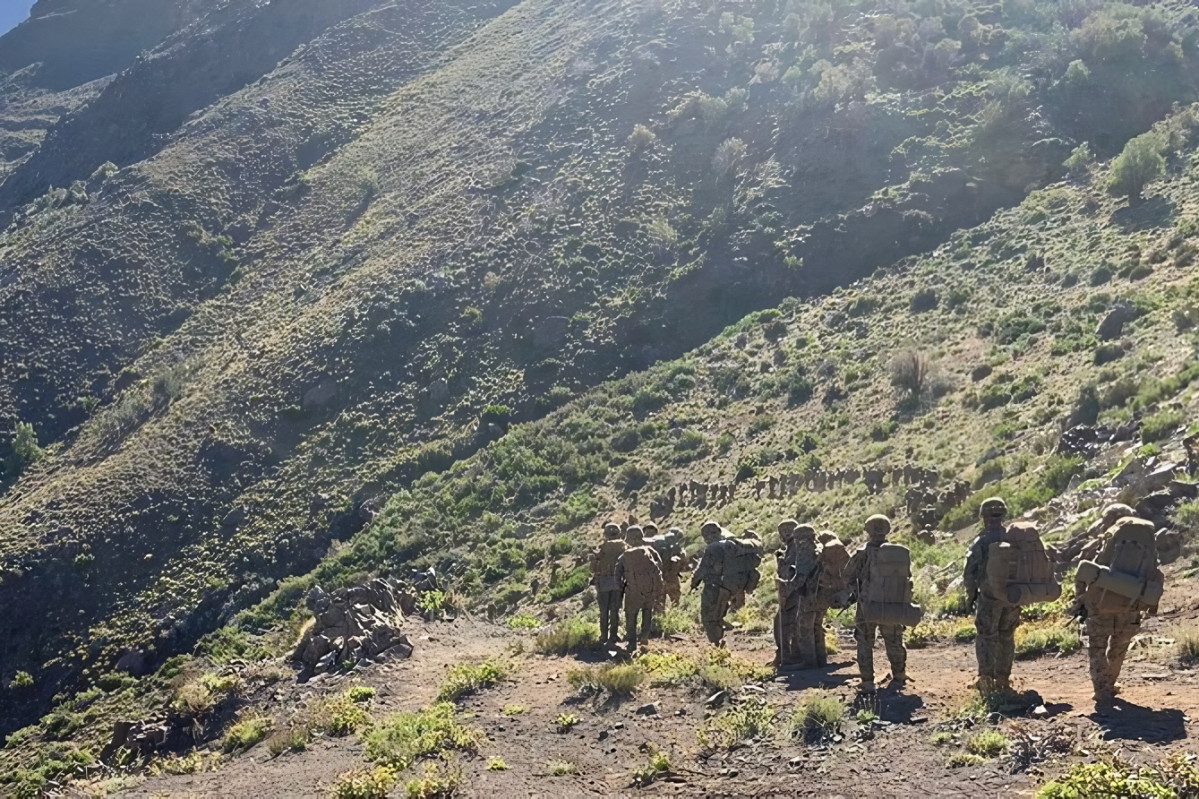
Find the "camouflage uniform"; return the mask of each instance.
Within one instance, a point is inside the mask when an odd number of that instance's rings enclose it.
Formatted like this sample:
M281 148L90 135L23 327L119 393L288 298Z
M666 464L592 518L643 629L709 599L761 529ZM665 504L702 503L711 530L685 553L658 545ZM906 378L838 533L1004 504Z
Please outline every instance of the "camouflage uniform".
M677 606L681 599L681 577L686 568L687 560L686 554L681 547L682 531L677 528L671 528L666 535L677 541L680 548L680 554L664 560L662 565L664 585L664 593L663 610L665 606L665 598L670 599L673 604Z
M706 546L692 577L691 586L692 590L702 582L703 586L700 605L700 614L702 626L709 641L714 644L722 645L724 633L723 620L729 609L733 593L723 585L725 558L731 543L722 538L722 530L717 523L710 521L704 524L700 531Z
M844 573L849 557L845 547L832 531L823 531L816 536L821 545L820 561L821 567L816 595L814 599L813 620L813 633L815 644L817 666L822 667L826 666L828 661L826 640L825 621L828 611L835 603L835 599L846 587Z
M855 551L846 565L843 575L846 584L853 588L858 601L855 616L855 637L861 685L860 690L871 691L875 690L874 645L877 635L883 639L885 651L891 668L893 684L906 683L906 648L904 644L904 627L900 625L877 624L867 622L862 618L863 608L862 598L871 577L874 555L885 541L890 531L890 522L885 516L871 516L864 527L868 537L867 544Z
M732 590L729 608L729 612L735 612L745 606L746 602L746 591L742 588ZM746 530L743 536L746 539L755 539L760 543L762 538L753 530ZM733 536L726 536L731 538ZM727 627L730 625L723 625Z
M969 546L963 579L968 601L974 606L976 634L975 645L979 679L977 688L984 693L1011 690L1010 678L1015 652L1015 632L1020 623L1020 608L994 596L986 585L986 563L990 545L1004 541L1006 537L1005 517L1007 512L1006 504L1001 498L994 497L984 500L980 509L983 526L979 534Z
M776 647L775 663L779 666L796 665L802 668L814 668L817 664L817 653L814 634L815 595L820 575L820 547L815 538L815 530L809 525L799 525L796 521L788 519L779 524L778 530L785 545L784 549L777 552L778 574L776 585L779 605L775 615L774 628Z
M615 565L626 547L620 526L614 523L607 523L604 528L605 543L591 553L590 564L592 577L591 582L595 586L599 613L600 643L607 644L614 643L619 635L619 617L622 592L621 584L615 573Z
M638 619L642 619L641 638L646 640L651 634L653 610L662 594L663 587L660 558L653 548L644 544L642 528L634 525L629 527L626 532L627 549L617 561L616 576L625 589L625 609L628 646L631 651L638 646Z
M1089 600L1091 595L1086 584L1076 580L1076 609L1085 608L1086 616L1084 625L1088 641L1089 669L1094 691L1094 701L1101 706L1111 703L1120 690L1117 683L1127 651L1134 637L1138 634L1142 620L1142 610L1113 611L1099 608ZM1110 565L1112 559L1111 546L1115 527L1105 532L1102 549L1095 559L1100 565ZM1133 524L1142 523L1152 526L1150 522L1136 518ZM1156 607L1145 610L1146 615L1154 615ZM1159 569L1154 575L1157 580L1162 580L1162 575Z

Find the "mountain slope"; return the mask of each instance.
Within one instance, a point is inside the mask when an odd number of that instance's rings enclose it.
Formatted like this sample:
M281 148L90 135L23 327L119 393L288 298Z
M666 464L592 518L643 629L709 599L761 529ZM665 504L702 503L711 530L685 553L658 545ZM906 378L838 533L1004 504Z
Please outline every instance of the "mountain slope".
M0 674L33 673L34 690L3 689L4 730L29 722L87 670L107 671L132 647L156 666L270 590L276 579L307 570L369 517L374 498L486 445L513 418L536 418L585 388L698 346L728 323L785 295L823 292L935 245L1055 176L1075 143L1084 136L1106 154L1193 93L1194 25L1184 4L1165 3L1143 10L1110 3L1071 20L1034 6L889 8L870 2L812 7L763 2L730 11L700 3L525 2L515 5L380 4L320 32L268 74L182 123L162 149L131 148L148 159L43 196L19 211L0 243L1 419L32 423L49 456L27 469L0 502L1 603L41 609L40 624L8 622ZM185 38L112 82L129 81L203 44ZM396 536L375 555L424 555L431 527L411 542ZM72 119L105 118L123 107L103 91ZM1093 118L1081 112L1136 95L1132 113ZM604 476L589 460L572 479L580 486ZM379 568L368 549L344 556L365 570ZM138 116L131 130L158 130Z

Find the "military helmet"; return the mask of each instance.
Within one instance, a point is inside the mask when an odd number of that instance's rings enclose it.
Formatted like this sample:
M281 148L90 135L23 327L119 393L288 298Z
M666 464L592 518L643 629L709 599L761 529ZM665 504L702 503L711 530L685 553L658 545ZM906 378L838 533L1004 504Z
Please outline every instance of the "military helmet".
M867 535L871 537L886 536L891 532L891 521L886 515L876 514L869 517L864 524L864 528Z
M622 531L620 525L613 522L608 522L604 524L603 532L605 539L616 539L621 537Z
M645 537L656 537L659 533L659 529L655 523L651 522L647 522L641 526Z
M1107 525L1109 526L1121 519L1135 516L1136 512L1133 508L1123 503L1113 503L1108 505L1103 509L1102 518Z
M815 528L809 524L800 524L795 527L793 535L798 539L814 539L816 534Z
M790 518L784 520L779 523L777 529L781 536L786 537L791 533L792 533L799 527L799 523L795 520Z
M716 537L716 538L720 537L722 530L721 526L716 522L712 520L708 520L701 526L701 535L706 539Z
M632 544L639 544L643 542L644 538L644 532L642 527L637 525L630 525L625 532L625 536L627 541Z
M980 518L1003 518L1007 516L1008 510L1006 503L1001 497L995 496L983 500L980 506Z
M683 532L681 528L675 527L670 527L665 535L668 538L677 540L683 538Z
M832 530L825 530L818 532L817 537L818 541L823 544L840 543L838 536Z

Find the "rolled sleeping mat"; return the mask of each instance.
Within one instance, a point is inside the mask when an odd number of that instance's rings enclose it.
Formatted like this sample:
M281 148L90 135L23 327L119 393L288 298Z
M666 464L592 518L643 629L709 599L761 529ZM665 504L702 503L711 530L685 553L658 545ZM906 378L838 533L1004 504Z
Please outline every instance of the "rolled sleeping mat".
M1006 591L1006 597L1008 602L1013 605L1021 606L1054 601L1061 597L1062 589L1060 584L1054 583L1040 583L1036 584L1008 584Z
M920 623L923 617L923 609L919 606L912 603L875 603L863 604L862 611L862 619L865 623L888 625L899 625L907 627L913 627Z

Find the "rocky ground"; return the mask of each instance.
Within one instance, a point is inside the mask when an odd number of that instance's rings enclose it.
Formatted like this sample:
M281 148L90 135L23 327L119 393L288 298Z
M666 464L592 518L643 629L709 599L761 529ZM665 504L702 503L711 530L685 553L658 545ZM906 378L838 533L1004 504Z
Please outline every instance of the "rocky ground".
M1028 795L1072 763L1118 754L1133 762L1156 761L1177 750L1192 751L1199 728L1199 672L1181 668L1175 655L1174 634L1199 620L1199 594L1191 583L1179 583L1177 567L1160 616L1147 621L1125 667L1123 704L1106 717L1092 713L1085 652L1017 662L1014 677L1019 688L1040 693L1044 707L1026 715L988 716L971 710L973 646L945 639L909 653L913 683L902 692L882 691L872 703L855 697L856 673L849 630L838 630L839 650L826 670L785 674L763 683L750 682L731 692L730 702L763 700L778 711L775 731L729 751L714 751L700 745L697 734L706 717L720 714L703 687L642 687L628 698L582 697L567 681L568 671L604 659L603 653L566 657L533 655L530 634L471 619L419 624L409 632L415 647L411 659L374 665L347 676L326 676L278 690L266 709L279 725L314 695L339 693L352 683L373 686L378 692L370 711L377 720L397 711L416 710L433 702L448 666L506 654L516 665L509 679L460 701L460 717L485 735L476 753L457 757L464 779L461 795L570 796L618 794L880 796ZM341 774L365 766L362 744L352 736L319 740L304 751L271 757L262 743L209 773L153 777L128 788L133 796L325 796ZM849 709L838 733L818 745L804 745L783 735L785 717L808 692L822 687L844 700ZM1009 738L1009 752L973 765L950 765L970 736L993 727ZM772 655L769 633L735 630L728 642L735 655L764 664ZM641 789L634 784L632 771L644 767L653 751L667 755L671 775ZM1013 754L1021 738L1035 751L1061 740L1067 750L1020 769ZM699 654L707 645L696 632L654 642L650 650ZM556 716L571 713L579 719L568 732L558 732ZM572 763L577 773L551 776L554 763ZM859 709L876 713L877 721L860 723ZM508 770L488 770L489 760L499 757ZM875 660L885 675L885 657L880 647ZM939 746L932 741L935 732L950 732Z

